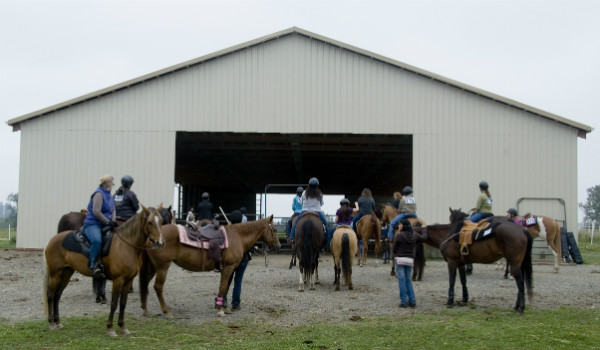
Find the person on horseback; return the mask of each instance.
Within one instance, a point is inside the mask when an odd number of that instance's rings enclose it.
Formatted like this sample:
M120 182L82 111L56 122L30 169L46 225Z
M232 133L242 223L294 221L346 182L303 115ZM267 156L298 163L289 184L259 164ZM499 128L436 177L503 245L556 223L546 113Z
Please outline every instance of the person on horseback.
M241 214L241 222L243 223L248 222L248 219L246 215L247 211L246 207L241 207L239 210L239 211Z
M290 234L292 228L292 224L293 218L299 215L302 210L302 206L301 197L304 191L303 187L299 186L296 190L296 195L293 200L292 206L293 214L288 221L286 227L286 233L289 238Z
M483 218L483 217L492 216L492 208L493 200L490 193L488 189L490 187L486 181L482 181L479 183L480 193L476 203L476 207L471 209L473 212L469 219L472 222L477 222Z
M116 192L113 198L117 217L126 220L130 218L136 214L139 209L139 202L137 197L135 193L131 189L132 184L134 183L134 179L129 175L124 175L121 180L122 185Z
M375 203L372 194L371 190L368 188L364 188L362 191L361 196L355 204L356 210L357 208L357 213L352 220L352 229L356 232L356 225L359 220L365 215L374 215Z
M507 211L507 216L509 219L513 219L517 217L518 215L517 209L511 208Z
M394 200L392 203L392 207L393 207L397 210L399 209L400 201L402 197L402 194L399 192L394 192L393 195Z
M195 219L195 215L193 207L190 207L186 217L186 223L190 223L190 222L194 223L196 221Z
M328 228L328 224L326 219L320 207L324 204L323 199L323 194L319 188L318 189L319 183L318 178L314 177L309 180L308 187L302 194L301 198L302 208L298 218L294 223L292 229L290 233L290 240L294 240L295 236L296 224L301 218L304 213L309 212L314 212L318 214L324 226L325 232L327 232Z
M212 222L214 218L213 210L214 210L213 204L210 201L209 193L205 192L202 195L202 202L197 205L197 211L196 220L200 221L203 220L208 220Z
M355 210L350 206L350 202L347 198L343 198L340 202L340 208L336 211L336 215L335 219L336 225L332 229L327 232L327 241L326 246L328 249L333 234L338 226L342 225L351 226L352 224L352 218Z
M417 208L416 206L416 202L413 196L413 190L410 186L406 186L402 191L403 196L400 200L398 209L400 214L393 219L389 224L387 237L392 240L394 236L394 228L396 224L404 219L417 217L416 212Z
M100 186L91 194L87 209L88 211L84 220L83 233L90 242L90 247L89 266L92 271L92 278L106 278L99 260L99 256L102 240L102 229L107 226L116 227L117 223L114 219L116 216L114 202L110 192L114 186L113 176L109 175L105 175L100 178Z

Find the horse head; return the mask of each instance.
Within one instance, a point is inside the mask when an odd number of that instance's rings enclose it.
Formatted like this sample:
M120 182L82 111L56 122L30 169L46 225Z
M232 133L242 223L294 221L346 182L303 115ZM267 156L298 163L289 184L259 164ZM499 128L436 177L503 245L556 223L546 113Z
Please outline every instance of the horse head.
M279 239L277 235L277 232L273 223L273 215L271 215L271 216L265 219L268 223L265 230L263 230L262 238L264 242L266 242L270 247L274 247L277 251L281 246Z
M142 209L141 216L142 232L147 238L156 248L160 248L164 246L164 241L162 235L161 227L162 223L162 218L160 212L163 208L161 203L157 209L151 207L147 208L141 204Z
M463 212L462 213L461 208L457 209L453 209L450 207L449 206L450 216L450 222L451 224L463 221L467 218L468 214Z
M167 207L169 208L163 208L160 210L158 210L162 220L162 224L164 225L171 224L173 221L173 217L172 206ZM161 206L162 208L162 203Z

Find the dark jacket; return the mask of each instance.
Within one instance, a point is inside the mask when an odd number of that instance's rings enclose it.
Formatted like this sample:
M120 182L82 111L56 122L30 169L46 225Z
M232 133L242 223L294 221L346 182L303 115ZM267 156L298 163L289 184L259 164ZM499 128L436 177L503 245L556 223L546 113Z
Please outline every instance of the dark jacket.
M114 196L114 200L116 215L124 219L128 219L135 215L139 209L139 202L135 193L135 192L121 186L116 192Z
M364 197L360 196L358 200L359 213L361 213L365 215L369 215L374 213L375 206L375 202L373 198L369 197Z
M427 238L426 232L425 234L420 234L416 232L411 227L407 230L403 230L398 233L394 239L393 249L393 253L395 257L403 257L414 258L416 243L425 241Z
M207 219L212 221L214 217L213 212L213 206L211 202L207 201L202 201L202 202L198 204L197 209L196 220L199 220L198 221Z

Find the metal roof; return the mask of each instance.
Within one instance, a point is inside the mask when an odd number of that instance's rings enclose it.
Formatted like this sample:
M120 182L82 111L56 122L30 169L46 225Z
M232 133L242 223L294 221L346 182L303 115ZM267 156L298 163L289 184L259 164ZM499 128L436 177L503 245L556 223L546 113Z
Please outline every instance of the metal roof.
M577 129L579 137L585 138L587 133L592 132L592 127L521 103L471 86L383 56L322 36L297 27L291 28L281 31L194 59L133 79L45 108L7 121L8 126L13 126L14 131L20 130L20 123L35 118L39 117L109 94L191 67L259 44L292 34L302 35L370 58L422 76L472 93L531 113Z

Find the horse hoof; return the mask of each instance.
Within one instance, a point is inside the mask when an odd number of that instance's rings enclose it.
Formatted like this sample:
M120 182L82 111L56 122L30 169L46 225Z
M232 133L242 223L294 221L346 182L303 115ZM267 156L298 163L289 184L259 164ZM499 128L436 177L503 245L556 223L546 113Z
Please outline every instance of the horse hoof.
M349 288L349 290L353 290L353 285L350 285Z
M131 332L126 328L121 328L121 334L126 335L131 335Z
M315 290L315 286L313 284L310 288L310 290Z
M170 319L174 318L173 317L173 314L170 312L168 312L164 314L165 318Z
M335 291L340 291L340 287L338 286L336 286Z
M314 284L320 284L320 281L318 280L314 282L316 283Z
M300 288L299 287L298 292L304 292L304 288Z
M59 329L57 325L55 323L51 323L49 326L49 330L52 331Z
M57 329L61 329L65 327L60 323L59 323L56 325Z
M218 317L223 317L225 316L225 312L223 310L219 310L217 314Z
M109 329L107 333L108 336L112 338L117 338L118 336L114 330L115 329Z

